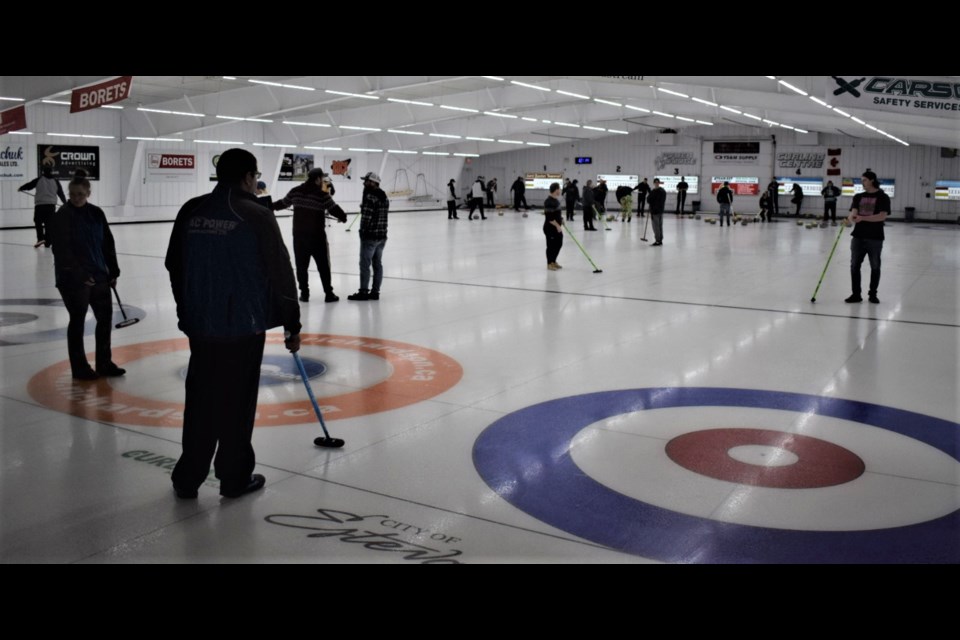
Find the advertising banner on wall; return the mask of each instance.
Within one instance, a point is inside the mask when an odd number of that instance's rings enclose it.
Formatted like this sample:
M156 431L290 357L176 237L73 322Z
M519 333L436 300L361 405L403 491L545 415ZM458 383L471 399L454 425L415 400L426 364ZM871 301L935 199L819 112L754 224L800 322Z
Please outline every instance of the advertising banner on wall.
M307 179L307 175L314 167L314 154L303 154L287 153L283 155L282 163L278 179L281 181L295 181L302 182ZM324 172L330 173L328 170Z
M550 185L555 182L563 184L563 172L526 172L524 177L525 187L528 189L539 189L548 190Z
M334 181L341 181L350 180L352 176L351 158L341 159L326 157L325 159L326 165L323 170L330 175Z
M0 135L26 128L26 116L25 107L21 105L0 112Z
M711 193L715 195L722 187L724 182L729 182L729 188L733 191L734 195L753 196L758 196L760 193L759 177L718 177L716 176L711 178Z
M100 166L99 147L95 146L61 145L37 145L37 153L38 173L48 166L52 171L54 178L64 180L72 179L79 168L85 171L88 179L92 181L99 180Z
M627 186L633 188L639 184L640 180L639 175L615 174L599 174L597 177L597 182L602 179L606 181L608 189L614 191L621 186Z
M857 194L865 192L860 178L851 178L843 177L841 183L841 195L851 197ZM886 179L880 178L880 188L891 198L895 198L895 179Z
M100 107L124 100L129 97L132 83L132 76L123 76L101 83L85 87L74 89L71 96L71 105L70 112L75 113Z
M26 147L22 145L13 144L15 145L0 145L0 180L26 180Z
M797 176L791 177L783 177L779 176L775 178L779 184L778 195L792 195L794 183L800 185L803 196L820 196L824 186L824 182L822 178L816 177L801 177Z
M684 176L676 175L659 175L654 177L660 180L662 188L668 193L676 193L678 185L683 179L688 185L687 195L690 196L699 193L699 177L694 175L688 175ZM651 185L652 188L652 180Z
M146 151L145 180L149 182L193 182L196 178L196 158L195 154L173 153L166 151Z
M960 118L960 83L957 78L920 76L830 76L825 78L824 98L830 105L854 108L947 118Z

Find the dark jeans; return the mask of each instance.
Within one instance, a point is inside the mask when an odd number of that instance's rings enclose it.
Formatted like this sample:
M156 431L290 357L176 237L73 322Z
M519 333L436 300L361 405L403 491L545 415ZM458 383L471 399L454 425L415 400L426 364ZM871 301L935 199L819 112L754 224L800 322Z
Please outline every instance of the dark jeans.
M366 290L370 281L370 268L372 263L373 271L373 282L372 291L379 292L382 283L383 273L381 258L386 243L386 239L380 240L361 240L360 257L360 290Z
M472 198L470 201L470 208L468 218L472 218L474 212L479 206L480 216L485 219L483 198Z
M447 201L448 215L448 219L453 219L458 217L456 213L456 201Z
M569 221L573 221L574 219L576 200L566 200L566 219Z
M514 206L515 210L519 210L522 202L523 208L529 209L526 199L524 194L515 194L514 199Z
M563 244L563 237L562 232L558 233L554 231L550 232L545 231L546 239L546 254L547 264L555 263Z
M663 217L663 213L655 213L651 210L650 216L655 237L655 242L662 243L663 237L663 224L662 226Z
M778 191L768 192L770 195L770 207L769 216L775 215L779 216L779 208Z
M594 205L584 205L583 212L583 216L584 230L595 230L594 225L594 221L596 216L595 209Z
M34 220L37 237L37 242L45 242L49 247L49 239L46 237L45 228L48 228L50 221L56 210L56 205L35 205L34 212Z
M95 336L96 344L96 356L95 365L97 369L109 369L112 361L111 340L112 310L111 287L106 283L99 283L91 287L85 285L78 288L58 288L69 314L69 320L67 332L68 351L73 377L86 372L90 369L84 346L84 326L88 307L92 308L96 322Z
M798 217L800 214L803 198L802 196L795 196L792 202L796 203L796 211L795 215Z
M646 194L638 194L638 204L637 213L643 215L646 201Z
M861 266L865 257L869 257L871 271L870 278L869 295L876 295L881 275L881 254L884 240L855 238L851 241L851 271L852 293L859 295L861 291Z
M677 191L677 206L676 213L683 213L686 197L686 191Z
M294 250L297 281L302 294L309 295L309 276L308 269L312 257L315 262L319 271L324 292L328 294L333 293L328 243L325 232L319 235L310 237L294 236Z
M831 202L825 202L824 207L824 220L826 220L829 216L832 222L836 222L837 201Z
M494 196L492 191L488 191L487 194L487 206L491 208L495 207Z
M221 491L239 490L247 485L255 465L255 456L251 441L256 413L260 374L265 341L265 333L248 337L219 341L190 338L191 352L187 376L182 442L183 452L172 474L173 483L180 490L197 489L206 478L213 459L216 477L221 480Z

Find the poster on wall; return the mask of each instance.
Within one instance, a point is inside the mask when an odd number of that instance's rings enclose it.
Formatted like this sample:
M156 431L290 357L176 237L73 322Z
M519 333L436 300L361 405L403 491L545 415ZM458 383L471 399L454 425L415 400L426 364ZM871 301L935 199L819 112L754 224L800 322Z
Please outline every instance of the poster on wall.
M343 181L352 179L352 175L351 158L341 159L328 158L324 159L329 161L326 167L324 167L324 171L330 175L334 181Z
M691 175L682 176L678 175L659 175L654 177L660 180L662 186L667 193L676 193L678 184L683 180L688 184L687 192L688 196L699 193L699 176ZM651 185L652 188L652 180Z
M716 194L722 187L724 182L729 182L729 188L733 191L734 195L751 196L758 196L760 193L759 177L719 177L715 176L711 178L711 194Z
M309 154L284 153L282 163L278 179L281 181L293 181L302 182L306 180L308 174L314 167L314 154Z
M216 167L220 157L226 150L222 151L213 151L209 153L206 166L206 170L209 171L209 181L213 182L217 182ZM260 158L257 158L257 166L262 169Z
M25 106L20 105L6 110L0 111L0 135L15 131L21 130L27 128Z
M193 154L173 153L165 151L146 151L145 182L193 182L196 178L196 156Z
M99 146L53 145L37 145L38 173L48 167L52 170L54 179L71 180L79 168L85 171L88 179L92 181L99 180L100 167Z
M562 184L563 180L563 172L526 172L524 178L525 187L528 189L539 189L548 190L551 184L555 182Z
M841 195L851 197L864 191L860 178L846 178L842 178L841 189ZM880 187L890 198L894 198L895 192L895 179L886 179L880 178Z
M791 195L793 191L793 184L799 184L802 192L804 196L820 196L824 186L824 182L822 178L818 177L801 177L797 176L789 177L781 177L779 176L774 179L779 183L778 195Z
M26 147L22 145L13 144L15 145L4 145L0 146L0 180L26 180Z
M950 201L960 201L960 180L937 180L935 184L935 200Z
M639 184L640 180L639 175L613 174L599 174L597 177L597 182L602 179L606 181L608 189L615 191L619 186L626 186L633 188Z

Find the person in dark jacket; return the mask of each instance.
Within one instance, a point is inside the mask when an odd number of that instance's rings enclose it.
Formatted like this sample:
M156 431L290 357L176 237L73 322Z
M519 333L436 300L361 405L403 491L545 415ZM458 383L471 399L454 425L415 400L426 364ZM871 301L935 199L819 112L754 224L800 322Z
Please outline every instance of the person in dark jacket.
M778 199L779 191L779 183L776 178L772 178L770 183L767 186L767 190L770 206L768 213L768 221L772 221L773 214L779 216L779 203Z
M312 257L319 270L326 303L336 302L340 299L333 291L328 240L326 232L326 214L329 213L342 223L346 223L347 215L332 199L327 190L330 183L324 181L325 175L321 169L313 169L308 174L307 180L303 184L293 188L284 198L273 203L272 210L279 210L293 205L293 239L296 274L300 290L300 300L308 303L310 294L308 269Z
M837 225L836 217L837 203L837 199L841 194L841 190L834 186L833 181L828 181L826 187L820 192L824 199L824 223L830 216L833 227Z
M625 220L629 223L632 219L632 194L633 188L625 185L621 185L616 190L615 195L621 208L620 215L621 222Z
M457 212L457 198L455 188L455 179L451 179L448 183L447 205L448 209L448 220L453 219L459 219Z
M565 197L566 203L566 219L573 222L575 213L575 206L580 198L579 189L577 180L570 181L568 180L562 192Z
M525 198L525 190L526 188L524 180L520 175L510 188L514 195L514 207L516 211L520 211L521 202L525 209L530 209Z
M717 200L720 206L720 212L719 216L720 220L720 227L723 227L724 217L726 217L727 227L731 226L731 208L733 197L733 192L729 186L729 182L725 181L721 189L718 190L717 195Z
M601 218L606 215L605 202L606 196L607 198L608 188L605 179L599 179L597 185L594 189L595 205L598 216Z
M557 270L563 268L556 262L563 243L563 235L562 231L563 221L561 208L559 199L561 194L560 183L551 183L549 196L544 202L544 210L545 218L543 229L546 239L546 257L548 270Z
M583 222L585 231L596 231L594 226L595 212L595 192L592 184L592 180L588 180L583 188L582 194Z
M360 288L357 293L349 295L347 299L355 301L379 300L383 273L381 258L387 239L389 200L380 187L380 179L377 174L370 172L364 176L364 190L361 202L360 251ZM370 281L370 269L372 264L373 270L372 288L368 288Z
M769 191L764 191L760 197L759 204L760 210L759 215L761 221L772 221L772 208Z
M487 182L486 186L486 190L487 206L491 208L495 208L496 204L495 203L494 195L497 190L497 180L498 179L494 178Z
M792 189L793 197L791 201L793 203L797 206L795 216L799 217L804 196L802 189L798 183L794 183Z
M45 227L49 225L50 218L54 215L58 196L61 204L67 204L60 182L53 177L52 167L44 166L40 176L20 187L18 191L25 192L36 188L34 206L34 220L37 237L36 249L41 246L50 247L51 243L47 237Z
M681 215L684 213L684 209L687 193L689 186L685 181L685 176L681 176L681 180L677 185L677 205L676 214Z
M640 184L639 184L634 188L638 193L638 207L637 212L639 217L644 217L644 212L646 200L650 192L650 187L648 183L648 179L645 177Z
M171 477L177 498L193 499L207 476L212 458L222 497L234 498L264 487L265 477L254 472L255 456L251 440L256 412L260 372L267 330L283 325L285 346L291 353L299 350L301 325L296 283L288 253L273 213L256 201L257 159L246 150L234 148L222 153L216 167L218 182L212 193L189 200L179 211L172 232L165 260L176 304L180 329L188 336L191 350L186 382L182 452Z
M654 186L650 193L648 202L650 206L650 220L652 224L655 236L655 242L650 246L662 246L663 235L662 228L663 215L665 207L666 197L666 192L661 186L659 179L655 178L653 184Z
M125 370L113 363L111 346L112 308L111 290L120 274L113 237L103 211L88 201L91 191L90 183L80 170L77 176L68 184L69 201L48 219L46 240L53 247L56 284L69 314L67 337L72 378L90 381L101 376L112 377L124 375ZM96 322L96 353L95 370L91 368L87 360L83 337L87 307L92 308Z
M851 277L852 295L844 300L848 303L862 303L861 290L861 266L864 258L868 256L871 270L868 297L870 302L878 305L880 301L877 296L881 273L881 254L884 242L884 221L890 215L891 203L889 196L881 189L877 174L867 169L862 175L861 181L865 191L854 196L850 210L850 214L844 221L845 226L856 225L852 233L851 248Z

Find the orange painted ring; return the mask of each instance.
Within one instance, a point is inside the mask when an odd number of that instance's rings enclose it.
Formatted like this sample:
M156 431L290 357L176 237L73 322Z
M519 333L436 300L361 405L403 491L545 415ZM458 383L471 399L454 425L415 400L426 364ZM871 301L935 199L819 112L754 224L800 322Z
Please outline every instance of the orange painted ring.
M412 344L374 338L325 334L301 334L301 344L306 347L315 346L355 350L385 359L394 370L388 378L372 386L348 393L316 398L324 411L325 420L347 419L397 409L435 397L456 385L464 373L458 362L439 352ZM184 404L144 398L118 390L103 378L89 383L71 379L69 361L63 361L38 372L28 382L28 392L32 398L49 408L90 420L153 427L182 427ZM314 419L310 400L258 405L256 427L263 427L310 423ZM186 337L113 347L113 360L120 366L141 359L167 353L190 350ZM266 334L266 344L283 345L282 334Z

